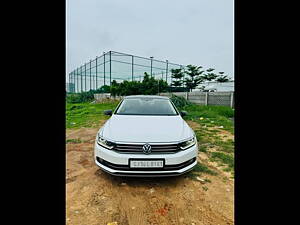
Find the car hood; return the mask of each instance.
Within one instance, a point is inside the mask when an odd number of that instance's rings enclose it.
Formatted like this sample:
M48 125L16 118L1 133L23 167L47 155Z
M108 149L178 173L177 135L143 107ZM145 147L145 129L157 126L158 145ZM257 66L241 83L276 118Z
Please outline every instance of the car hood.
M194 132L180 116L139 116L133 115L113 115L105 124L100 131L101 135L106 139L118 142L174 142L184 140L193 136Z

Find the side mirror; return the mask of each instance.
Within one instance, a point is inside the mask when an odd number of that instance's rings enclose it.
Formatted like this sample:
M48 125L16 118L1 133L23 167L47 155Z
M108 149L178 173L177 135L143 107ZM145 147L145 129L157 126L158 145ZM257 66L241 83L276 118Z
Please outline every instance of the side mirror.
M104 113L104 115L112 115L112 110L105 110Z
M189 114L185 111L180 111L180 113L182 117L187 115Z

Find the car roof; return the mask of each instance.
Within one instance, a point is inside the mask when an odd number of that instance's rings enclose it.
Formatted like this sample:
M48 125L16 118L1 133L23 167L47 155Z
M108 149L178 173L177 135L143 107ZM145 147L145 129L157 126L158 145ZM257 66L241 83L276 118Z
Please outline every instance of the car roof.
M124 99L137 98L151 98L164 99L168 99L170 98L165 96L151 95L132 95L128 96L125 96Z

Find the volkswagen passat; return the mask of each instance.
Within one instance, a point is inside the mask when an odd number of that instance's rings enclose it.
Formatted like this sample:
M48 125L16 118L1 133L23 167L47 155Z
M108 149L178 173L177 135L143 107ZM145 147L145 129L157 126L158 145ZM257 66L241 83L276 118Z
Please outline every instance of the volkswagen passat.
M197 163L196 159L198 150L197 141L193 131L182 118L187 112L179 112L169 98L160 96L128 96L123 99L114 111L106 109L105 114L111 116L97 134L94 151L95 163L103 170L113 175L122 176L175 176L190 171Z

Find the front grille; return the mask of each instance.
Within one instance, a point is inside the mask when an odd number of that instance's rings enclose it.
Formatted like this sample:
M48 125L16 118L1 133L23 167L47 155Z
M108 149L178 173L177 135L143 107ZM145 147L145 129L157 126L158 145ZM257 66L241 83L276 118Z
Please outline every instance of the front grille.
M181 150L178 144L151 144L151 154L154 153L161 153L159 154L166 153L175 153ZM143 153L143 145L141 144L115 144L113 150L118 152L121 153Z

